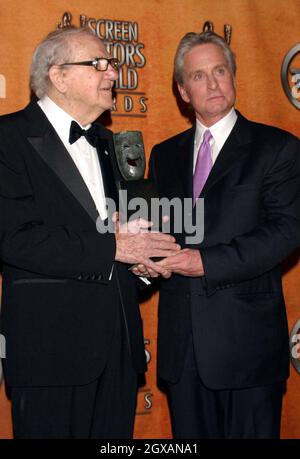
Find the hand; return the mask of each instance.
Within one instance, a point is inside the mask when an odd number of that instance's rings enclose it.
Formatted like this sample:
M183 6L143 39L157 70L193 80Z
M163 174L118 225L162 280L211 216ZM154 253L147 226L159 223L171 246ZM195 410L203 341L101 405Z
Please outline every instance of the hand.
M131 270L134 274L140 277L158 277L158 273L149 267L147 268L145 265L141 264L137 264L132 267ZM166 270L163 271L165 272L161 272L160 275L166 279L170 278L172 273L170 271ZM157 265L156 268L157 270Z
M179 274L189 277L198 277L204 275L204 270L200 253L200 251L195 249L190 249L186 248L188 249L183 249L176 254L170 256L156 263L158 265L164 268L168 271Z
M165 257L173 255L180 250L180 246L175 241L175 237L158 232L149 231L153 223L142 219L138 219L121 225L116 214L114 218L116 226L116 252L115 259L118 261L131 264L137 264L144 265L148 271L146 272L152 277L157 277L159 274L163 276L170 276L165 268L152 261L149 257Z

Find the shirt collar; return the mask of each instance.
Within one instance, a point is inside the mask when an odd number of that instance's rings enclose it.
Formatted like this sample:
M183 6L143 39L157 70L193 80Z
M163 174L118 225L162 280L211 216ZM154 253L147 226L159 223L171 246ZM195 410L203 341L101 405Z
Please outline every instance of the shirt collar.
M237 115L235 110L232 106L232 108L228 114L209 128L201 123L197 118L196 122L195 145L197 148L199 147L205 130L209 129L212 135L217 147L218 151L220 151L234 126L237 119Z
M84 127L78 123L78 121L73 118L53 101L48 95L44 95L37 103L43 111L54 128L59 136L63 141L65 143L69 143L69 139L70 127L72 121L76 121L82 129L87 129L92 125L90 124Z

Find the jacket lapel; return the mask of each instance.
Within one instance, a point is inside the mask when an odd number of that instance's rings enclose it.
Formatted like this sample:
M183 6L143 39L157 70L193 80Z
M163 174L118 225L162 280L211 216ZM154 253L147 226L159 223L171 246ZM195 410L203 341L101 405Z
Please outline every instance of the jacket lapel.
M235 166L237 160L248 150L244 147L252 141L250 127L251 123L247 120L238 112L238 118L235 125L219 154L211 171L200 195L200 197L205 194L221 179L229 172L231 168Z
M98 156L101 169L105 193L105 196L110 198L114 200L117 206L118 200L118 195L116 183L116 177L118 177L118 170L116 165L114 161L115 156L111 153L115 151L114 150L112 140L109 132L99 124L97 124L99 131L99 139L97 149Z
M194 146L195 126L185 133L185 136L181 140L178 146L177 153L178 155L177 160L178 174L181 179L183 187L183 197L193 198L193 166Z
M99 215L94 202L86 185L72 159L52 126L36 102L32 102L25 110L29 121L30 129L30 135L27 135L28 140L35 150L43 160L55 173L85 210L93 221L96 221Z

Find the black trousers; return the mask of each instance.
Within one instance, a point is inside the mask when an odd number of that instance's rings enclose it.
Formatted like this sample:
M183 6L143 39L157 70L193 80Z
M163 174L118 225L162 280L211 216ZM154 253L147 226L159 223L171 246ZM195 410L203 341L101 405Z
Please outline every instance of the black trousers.
M167 383L174 438L181 439L243 439L264 439L279 438L280 434L281 407L284 387L283 383L237 390L211 390L204 386L197 371L192 341L191 339L187 353L185 365L182 376L176 384Z
M119 317L111 350L105 369L98 379L86 385L66 387L12 387L11 390L14 436L20 439L54 439L91 438L95 439L132 438L136 404L137 382L137 375L132 366L123 319Z

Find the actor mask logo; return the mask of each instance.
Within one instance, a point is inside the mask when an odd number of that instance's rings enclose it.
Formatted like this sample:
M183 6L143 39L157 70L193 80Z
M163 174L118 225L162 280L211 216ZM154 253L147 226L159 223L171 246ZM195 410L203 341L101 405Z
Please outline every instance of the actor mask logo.
M296 108L300 110L300 47L300 43L294 46L289 50L284 59L282 64L281 71L281 80L284 91L286 95L289 100Z
M123 131L113 135L115 151L120 172L125 180L141 180L144 176L146 166L144 148L142 135L140 131Z
M300 374L300 319L299 319L294 326L291 332L290 339L290 346L291 360L294 367L299 374Z

